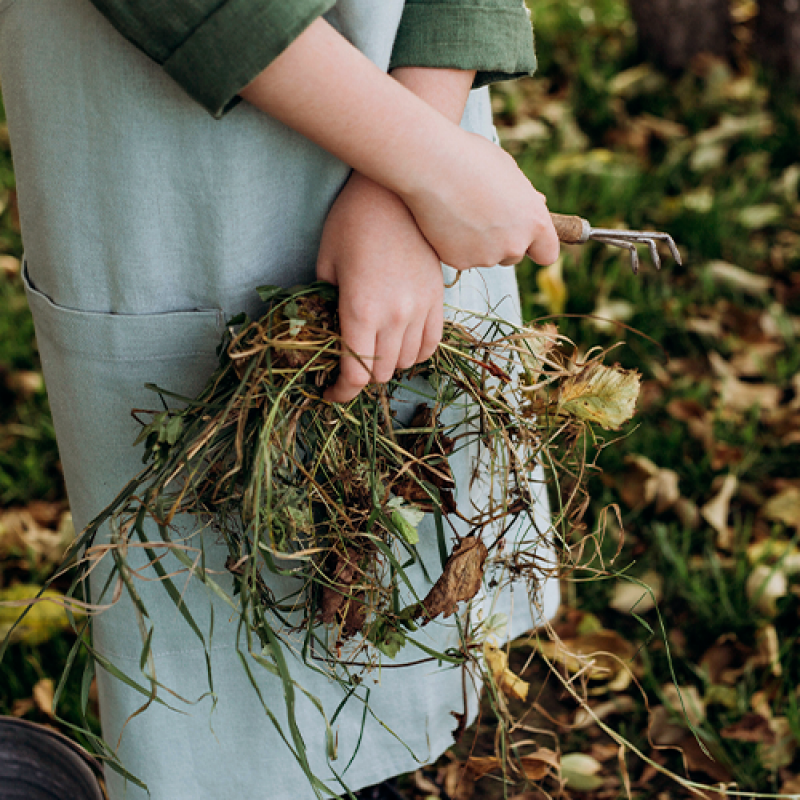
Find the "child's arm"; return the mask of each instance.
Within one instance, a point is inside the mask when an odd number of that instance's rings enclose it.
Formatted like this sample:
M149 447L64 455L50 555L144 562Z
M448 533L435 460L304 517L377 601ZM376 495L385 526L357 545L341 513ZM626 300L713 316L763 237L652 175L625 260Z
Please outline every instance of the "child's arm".
M527 251L536 262L547 264L557 259L559 245L542 195L533 188L509 155L487 140L464 131L395 80L383 73L321 18L316 20L241 93L245 99L290 126L401 198L442 261L458 269L517 263Z
M319 277L339 286L339 308L343 338L361 358L343 358L338 382L326 391L326 399L337 402L350 401L369 381L388 382L396 368L408 368L430 357L440 341L443 322L443 279L438 256L422 235L412 215L399 197L355 170L333 205L326 222L320 247L317 272ZM393 77L453 122L460 121L474 77L474 71L404 68L393 71Z

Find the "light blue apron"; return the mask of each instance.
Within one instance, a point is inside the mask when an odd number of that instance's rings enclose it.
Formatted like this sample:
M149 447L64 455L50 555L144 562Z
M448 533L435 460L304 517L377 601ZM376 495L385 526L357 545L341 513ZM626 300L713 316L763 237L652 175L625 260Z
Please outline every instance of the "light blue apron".
M139 429L129 410L157 407L157 398L143 386L148 381L182 394L197 393L216 364L215 349L227 318L240 311L257 312L253 287L267 283L290 285L313 280L316 253L326 213L349 172L346 166L281 124L243 103L218 122L184 95L160 69L119 36L87 0L0 0L0 72L13 149L26 254L26 279L73 515L80 529L141 469L140 452L130 446ZM215 697L210 696L204 648L156 582L138 585L153 616L155 668L163 699L177 711L158 704L129 720L145 699L100 669L98 680L103 731L126 767L148 785L153 800L221 800L234 797L302 800L315 796L294 757L268 718L242 667L230 610L193 581L175 578L208 641ZM428 662L420 665L371 673L365 677L362 698L369 692L369 714L357 698L345 704L332 725L339 758L327 761L324 722L314 705L300 693L295 711L313 770L339 792L333 770L353 789L411 770L438 757L452 743L453 713L475 712L472 676ZM341 0L327 18L382 69L386 69L404 0ZM513 270L497 268L466 273L446 297L456 307L485 310L488 303L513 320L520 316ZM125 598L94 622L94 646L138 681L141 639ZM477 614L504 613L510 618L506 635L517 636L554 613L559 597L556 580L541 585L533 608L525 586L483 599ZM340 686L287 656L296 682L321 701L329 721L344 697ZM493 137L488 92L473 91L462 125ZM264 701L287 730L282 684L250 662ZM431 624L423 634L437 650L457 641L453 625ZM137 800L147 795L107 770L110 797ZM421 556L436 573L435 536L429 522L423 522ZM453 466L461 485L459 502L468 502L469 460L464 455ZM210 565L222 571L222 550L207 536ZM548 512L543 491L538 526L546 531ZM397 660L414 661L422 652L406 647Z

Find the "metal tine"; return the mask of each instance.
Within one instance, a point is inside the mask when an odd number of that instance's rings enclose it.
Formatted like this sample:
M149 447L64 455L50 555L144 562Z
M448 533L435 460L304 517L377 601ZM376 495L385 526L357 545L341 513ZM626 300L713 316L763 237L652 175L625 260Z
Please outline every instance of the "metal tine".
M682 259L673 238L668 233L652 231L629 231L625 230L593 228L589 238L595 239L599 236L639 243L648 245L656 267L660 269L660 259L657 255L656 242L662 242L667 245L673 258L678 265L682 265Z
M630 252L631 265L632 271L634 275L638 274L639 268L639 259L635 244L628 240L604 235L598 235L594 231L589 238L593 240L601 243L626 249ZM656 267L660 269L660 261L656 255L655 261Z

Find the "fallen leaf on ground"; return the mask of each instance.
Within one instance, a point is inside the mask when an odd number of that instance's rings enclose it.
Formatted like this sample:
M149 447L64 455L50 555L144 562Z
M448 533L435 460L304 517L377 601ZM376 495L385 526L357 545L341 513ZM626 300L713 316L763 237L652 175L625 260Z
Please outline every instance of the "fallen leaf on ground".
M508 668L508 658L505 651L487 642L484 647L484 655L486 663L496 685L506 697L517 700L526 701L530 685Z
M625 456L625 462L631 467L620 482L618 487L623 500L628 506L635 508L655 503L656 513L661 513L674 505L680 497L678 474L674 470L662 469L649 459L637 454L630 454Z
M775 495L768 499L761 510L763 516L772 521L780 522L789 527L793 527L800 533L800 488L793 486L788 486Z
M601 691L608 689L620 692L627 688L632 680L633 659L636 651L635 647L615 631L603 630L570 639L555 641L536 641L536 648L549 660L563 664L572 673L581 672L591 679L606 681Z
M729 474L723 480L717 494L709 501L701 507L700 512L703 518L717 533L717 546L724 550L731 550L733 543L732 533L728 525L728 519L730 504L738 485L738 481L735 475Z
M53 704L55 688L53 680L48 678L44 678L39 680L34 686L32 692L32 698L37 708L46 715L52 717L54 714Z
M71 628L71 624L64 606L71 601L56 590L44 590L37 600L41 587L27 584L17 584L0 591L0 642L10 633L12 642L23 642L30 645L41 644L56 635ZM14 625L24 612L27 604L31 605L21 622L15 628ZM73 610L74 617L80 616L82 612Z
M634 699L628 695L621 695L610 700L594 705L589 708L579 708L576 712L573 722L574 729L583 729L588 728L595 724L598 719L602 721L615 714L625 714L633 712L637 707ZM617 748L614 745L615 753Z
M663 581L660 575L653 571L649 571L636 580L617 579L613 589L609 606L622 613L629 614L643 614L655 607L663 595Z
M536 274L536 281L540 294L537 299L553 314L561 314L565 310L568 294L562 271L563 259L559 258L552 264L539 270Z
M591 792L603 785L603 780L598 774L602 769L602 764L591 756L581 753L568 753L561 757L561 776L568 788L577 791Z
M722 284L743 292L759 296L763 295L772 288L773 282L771 278L751 272L735 265L721 260L715 260L706 265L705 270L715 283Z
M772 618L777 615L777 604L780 599L787 595L789 587L787 577L783 570L778 565L772 566L761 564L755 566L748 577L746 584L746 592L748 598L765 617Z

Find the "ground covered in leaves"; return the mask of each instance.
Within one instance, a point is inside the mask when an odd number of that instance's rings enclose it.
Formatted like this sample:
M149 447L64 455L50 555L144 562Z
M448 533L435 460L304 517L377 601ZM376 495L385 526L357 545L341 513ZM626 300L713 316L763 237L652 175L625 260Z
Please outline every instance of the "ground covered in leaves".
M695 784L728 786L746 794L800 793L800 659L796 643L800 605L800 269L800 106L796 92L760 74L747 58L747 27L754 3L736 2L740 58L732 65L701 58L683 76L667 77L640 61L626 5L616 0L542 0L533 4L540 64L539 78L498 87L493 98L500 135L555 211L580 214L597 226L669 231L681 247L684 267L666 260L659 274L645 263L638 278L630 274L626 254L596 245L566 248L558 264L545 270L526 263L521 269L523 303L529 320L555 316L559 329L588 350L623 340L618 359L644 373L638 415L623 437L609 438L590 483L592 500L581 523L560 530L582 568L566 576L556 630L562 642L517 642L509 652L510 667L530 684L526 701L503 698L518 721L511 738L520 743L516 769L530 779L506 790L519 800L543 797L689 797ZM7 139L2 141L0 253L0 597L46 580L72 532L19 274L20 244ZM36 616L0 666L0 711L46 722L69 640L57 616ZM501 797L504 792L488 706L481 736L469 735L439 763L403 780L403 789L415 798ZM65 694L63 713L69 719L78 687Z

